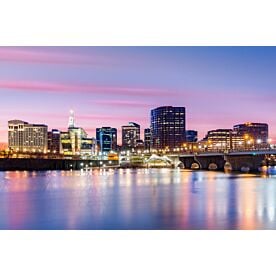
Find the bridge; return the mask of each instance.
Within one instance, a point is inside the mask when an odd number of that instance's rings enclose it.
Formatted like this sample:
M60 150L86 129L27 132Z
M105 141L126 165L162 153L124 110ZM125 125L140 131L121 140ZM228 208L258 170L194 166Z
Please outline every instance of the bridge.
M272 150L247 151L233 152L209 152L189 154L168 154L167 157L170 160L173 167L177 167L189 169L216 170L242 171L246 172L253 171L259 171L262 167L275 166L276 164L275 159L276 153L276 149Z

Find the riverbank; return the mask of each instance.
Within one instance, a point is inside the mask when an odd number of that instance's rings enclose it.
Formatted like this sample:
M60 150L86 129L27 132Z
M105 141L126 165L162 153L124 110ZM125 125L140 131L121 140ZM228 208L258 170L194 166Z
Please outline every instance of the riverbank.
M57 170L77 170L94 167L119 167L119 161L114 161L102 160L104 161L96 160L82 160L60 159L48 159L26 158L2 158L0 161L0 171L34 171Z

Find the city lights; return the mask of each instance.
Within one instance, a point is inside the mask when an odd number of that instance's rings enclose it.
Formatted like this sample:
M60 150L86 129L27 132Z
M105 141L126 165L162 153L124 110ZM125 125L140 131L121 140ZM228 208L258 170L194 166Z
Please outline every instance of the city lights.
M186 130L186 114L185 107L178 107L166 106L151 110L150 127L144 130L144 142L140 137L140 125L136 123L132 122L122 127L122 145L118 145L117 140L117 129L110 127L97 128L96 133L96 138L90 138L82 127L76 127L75 113L71 110L69 114L68 127L68 131L63 132L56 129L48 131L48 126L43 124L30 124L24 121L18 120L9 121L8 133L9 135L9 146L7 150L0 153L7 157L58 159L67 159L100 160L100 166L106 162L111 165L113 161L119 161L125 156L129 160L137 155L145 159L152 154L166 155L173 153L177 155L184 154L195 154L209 152L229 152L265 150L273 149L272 139L268 137L268 125L263 123L248 123L236 125L231 129L221 129L209 130L203 139L198 140L197 131L193 130ZM167 114L170 114L170 119L168 120Z

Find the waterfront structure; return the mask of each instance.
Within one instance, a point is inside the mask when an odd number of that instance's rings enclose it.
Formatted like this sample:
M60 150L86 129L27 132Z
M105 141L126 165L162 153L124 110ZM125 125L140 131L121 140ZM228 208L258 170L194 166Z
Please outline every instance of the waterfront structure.
M144 128L144 149L148 151L150 151L151 147L151 130L150 128L146 128L145 130Z
M151 144L153 149L164 149L168 148L171 149L182 146L186 139L185 135L186 127L185 111L185 107L162 106L164 107L159 107L155 109L151 110L151 133L152 135L151 140Z
M69 156L73 155L73 149L71 141L70 134L69 132L61 132L60 137L61 135L61 149L62 147L61 153L65 155L65 156L69 155Z
M77 127L70 127L67 132L61 132L61 139L62 151L64 155L81 155L82 144L84 143L85 139L87 139L87 134L83 128Z
M98 151L107 153L108 152L117 150L117 130L116 128L108 127L103 127L101 128L97 128L96 131L96 136Z
M235 131L231 129L218 129L214 130L209 130L203 141L207 141L207 150L212 151L234 150L242 149L244 146L244 138Z
M48 134L48 151L49 153L60 154L61 152L61 135L60 131L56 129L52 129L52 131L49 131Z
M83 139L86 139L88 136L84 129L80 127L71 127L73 128L69 128L68 131L70 136L72 147L72 151L73 155L80 155L82 144Z
M249 122L247 123L235 125L233 129L240 135L244 137L246 147L250 147L254 148L259 147L267 147L269 143L268 128L268 124L264 123L253 123Z
M137 146L137 141L140 141L140 125L136 123L132 122L129 122L129 124L125 126L122 126L122 149L125 150L134 150Z
M94 138L82 138L81 143L81 145L80 154L82 158L88 158L92 156L96 155L96 139Z
M83 128L75 126L75 116L74 111L71 110L70 112L68 124L68 131L60 133L62 149L62 153L66 156L80 156L84 158L90 157L95 154L96 148L96 143L94 138L89 138L87 133L86 132Z
M186 142L197 142L198 138L198 132L194 130L186 130Z
M27 122L20 120L12 120L8 122L8 143L9 149L19 152L47 152L48 140L48 126L41 124L30 124Z

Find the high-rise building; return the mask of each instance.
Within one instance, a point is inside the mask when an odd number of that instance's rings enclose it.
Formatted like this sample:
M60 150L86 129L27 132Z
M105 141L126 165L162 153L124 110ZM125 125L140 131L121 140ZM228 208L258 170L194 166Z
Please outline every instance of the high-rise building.
M145 130L144 128L144 146L145 150L150 150L151 148L151 130L150 128L146 128Z
M127 150L135 149L137 146L137 141L141 140L140 139L140 125L136 123L132 122L128 122L130 123L126 126L122 126L122 149Z
M79 127L72 127L68 129L68 133L69 131L72 147L73 156L74 155L80 155L81 150L82 142L83 139L87 138L88 135L87 134L83 128Z
M101 128L97 128L96 131L96 137L98 149L98 151L103 152L116 151L117 149L117 129L115 128L107 127L103 127Z
M155 109L151 110L151 128L152 140L151 144L154 149L166 149L164 148L172 149L176 147L181 147L183 143L184 143L186 139L185 135L186 127L185 111L185 107L179 107L165 106L163 107L159 107Z
M83 128L75 126L75 116L74 111L71 110L70 113L68 127L68 131L66 132L61 132L61 136L62 152L65 155L79 155L79 156L83 155L87 156L92 154L94 149L95 145L93 138L88 138L88 136L86 132Z
M269 139L268 132L268 124L264 123L245 123L243 124L239 124L234 126L234 130L238 132L237 133L245 138L246 142L248 145L257 146L257 145L262 146L266 146L268 143L268 137Z
M80 155L81 153L82 143L83 139L85 139L87 138L87 134L83 128L77 127L70 127L67 132L62 132L61 134L61 138L62 150L65 155Z
M26 122L19 120L12 120L8 122L8 139L9 149L17 151L26 152L47 152L48 139L47 135L48 133L48 126L41 124L30 124Z
M197 142L198 138L198 132L194 130L187 130L186 133L186 142Z
M204 139L207 143L207 149L210 151L222 151L236 149L242 149L244 146L244 141L243 137L239 135L236 131L234 131L231 129L218 129L214 130L210 130Z
M51 132L50 130L48 133L48 152L53 153L60 154L61 150L61 134L59 130L54 129L53 128Z

